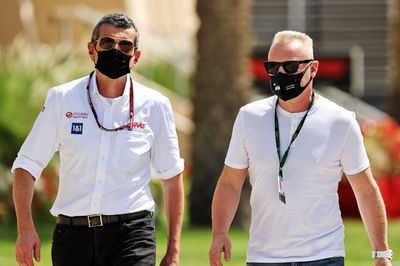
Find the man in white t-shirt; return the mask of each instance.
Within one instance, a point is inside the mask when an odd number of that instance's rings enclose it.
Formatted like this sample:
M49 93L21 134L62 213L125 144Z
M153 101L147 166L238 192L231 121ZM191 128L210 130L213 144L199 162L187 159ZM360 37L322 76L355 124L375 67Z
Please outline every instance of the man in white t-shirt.
M387 224L384 204L378 187L371 173L361 133L354 114L318 94L313 91L313 81L318 69L318 61L314 60L312 39L307 34L291 31L283 31L276 34L272 43L265 66L270 78L270 84L275 96L253 102L241 108L235 122L225 164L214 195L212 207L213 239L209 255L211 265L221 265L221 252L227 262L231 258L231 244L227 234L239 202L240 195L245 178L249 175L252 191L250 201L252 209L252 217L247 257L247 266L260 265L344 265L344 230L338 202L337 188L343 172L345 173L355 193L362 218L367 230L372 247L376 265L391 265L390 260L392 253L387 244Z

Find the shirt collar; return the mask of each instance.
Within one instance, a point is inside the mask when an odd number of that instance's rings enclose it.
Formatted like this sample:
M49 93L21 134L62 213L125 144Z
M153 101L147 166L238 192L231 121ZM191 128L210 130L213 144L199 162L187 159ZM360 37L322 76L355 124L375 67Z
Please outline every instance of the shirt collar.
M93 97L96 101L104 102L105 103L110 104L108 100L108 99L112 99L112 103L120 102L122 101L123 102L129 99L129 95L131 80L131 79L128 73L123 93L120 97L114 98L107 98L103 96L99 93L97 84L96 79L96 71L94 71L90 83L90 92Z
M280 106L278 103L277 110L278 114L288 117L296 117L301 118L304 116L307 111L307 110L300 112L295 113L291 113L287 111L280 107ZM309 115L310 115L317 110L319 105L320 105L321 95L319 95L318 98L319 99L315 101L308 114ZM274 98L274 102L275 102L273 107L275 108L275 104L277 104L277 97L275 94Z

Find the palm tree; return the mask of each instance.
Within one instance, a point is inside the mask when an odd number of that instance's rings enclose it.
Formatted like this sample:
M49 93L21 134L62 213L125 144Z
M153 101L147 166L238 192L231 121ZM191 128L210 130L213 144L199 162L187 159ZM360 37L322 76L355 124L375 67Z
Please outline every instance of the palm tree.
M190 222L194 225L209 225L211 220L211 202L216 183L223 166L234 120L240 107L248 102L250 83L248 71L248 57L250 49L250 0L221 0L215 1L197 0L197 12L199 16L201 25L197 34L198 52L197 67L194 79L195 88L193 97L194 107L194 113L193 117L196 127L192 141L193 145L192 160L193 164L192 185L190 196Z

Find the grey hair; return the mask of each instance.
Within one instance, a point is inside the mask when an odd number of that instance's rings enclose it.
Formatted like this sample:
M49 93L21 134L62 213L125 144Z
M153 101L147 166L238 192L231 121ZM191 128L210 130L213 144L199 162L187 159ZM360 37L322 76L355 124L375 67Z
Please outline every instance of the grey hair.
M136 25L131 18L130 19L127 15L120 13L112 13L106 15L101 18L94 28L92 34L91 38L91 42L94 43L99 37L99 29L101 25L105 24L109 24L114 26L118 28L122 28L127 29L133 28L136 32L136 36L134 42L134 46L136 51L138 49L139 41L139 32Z

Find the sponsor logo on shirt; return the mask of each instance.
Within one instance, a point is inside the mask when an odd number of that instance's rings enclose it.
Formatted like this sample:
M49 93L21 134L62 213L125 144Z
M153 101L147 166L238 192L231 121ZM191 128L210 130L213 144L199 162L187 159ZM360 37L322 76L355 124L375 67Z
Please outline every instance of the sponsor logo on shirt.
M71 132L71 134L77 134L82 135L83 131L83 123L72 123Z
M89 114L86 112L68 112L64 115L68 118L88 118Z
M143 129L148 125L146 123L136 122L135 121L132 125L133 128L139 128Z

